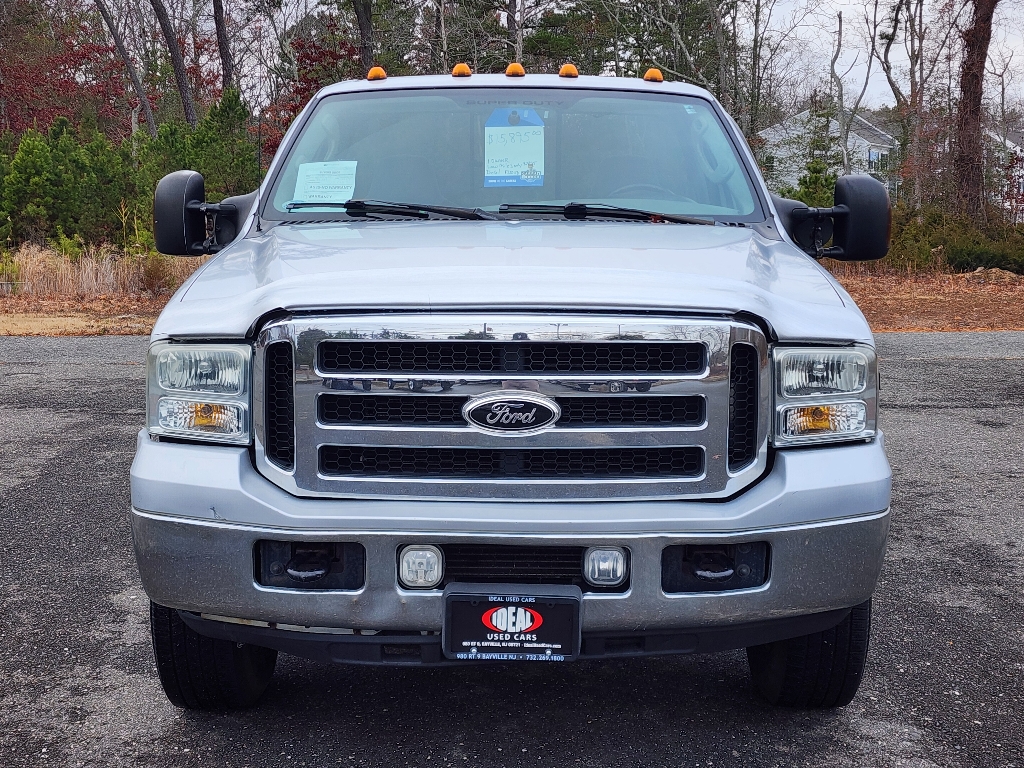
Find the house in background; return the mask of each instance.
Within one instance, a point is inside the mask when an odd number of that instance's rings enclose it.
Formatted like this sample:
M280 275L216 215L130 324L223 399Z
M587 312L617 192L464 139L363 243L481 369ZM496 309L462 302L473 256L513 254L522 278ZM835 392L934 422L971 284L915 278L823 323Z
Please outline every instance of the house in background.
M998 131L986 128L986 135L990 141L988 149L990 155L989 166L998 169L988 184L994 201L1005 209L1010 221L1014 223L1024 222L1024 130L1008 130Z
M809 148L816 135L823 133L825 119L828 119L828 136L836 151L839 151L841 128L838 119L815 116L807 109L783 121L760 132L761 145L758 150L762 171L770 188L776 190L786 186L796 187L800 176L804 174L809 157ZM854 173L871 173L891 187L891 192L895 192L896 176L889 162L890 157L895 158L898 144L895 138L865 116L858 114L853 117L849 133L848 150Z

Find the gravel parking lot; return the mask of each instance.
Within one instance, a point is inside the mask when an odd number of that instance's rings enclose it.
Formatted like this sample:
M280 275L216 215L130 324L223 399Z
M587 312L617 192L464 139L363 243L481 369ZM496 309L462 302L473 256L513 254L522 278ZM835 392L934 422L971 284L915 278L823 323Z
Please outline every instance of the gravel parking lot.
M0 338L0 766L719 766L1024 766L1024 490L1024 333L894 334L881 336L883 424L896 481L888 561L875 602L875 626L868 675L855 702L844 710L826 713L770 710L753 697L742 652L664 660L430 670L329 667L283 656L262 708L249 713L187 714L170 707L159 688L149 645L147 609L130 546L128 471L143 414L145 338Z

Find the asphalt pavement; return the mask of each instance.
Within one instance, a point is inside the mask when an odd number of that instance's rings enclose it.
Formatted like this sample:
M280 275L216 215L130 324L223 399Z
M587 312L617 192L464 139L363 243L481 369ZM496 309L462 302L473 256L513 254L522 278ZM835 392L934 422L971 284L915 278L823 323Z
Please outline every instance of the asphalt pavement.
M147 599L140 586L130 544L128 471L143 413L145 339L128 337L39 339L0 338L0 766L448 766L827 766L831 767L1024 766L1024 490L1024 333L946 334L882 334L882 423L895 476L892 530L887 559L875 601L875 624L866 679L852 705L832 712L775 711L754 698L743 652L669 659L444 669L382 669L326 666L284 655L261 708L241 713L185 713L170 706L159 688L149 645Z

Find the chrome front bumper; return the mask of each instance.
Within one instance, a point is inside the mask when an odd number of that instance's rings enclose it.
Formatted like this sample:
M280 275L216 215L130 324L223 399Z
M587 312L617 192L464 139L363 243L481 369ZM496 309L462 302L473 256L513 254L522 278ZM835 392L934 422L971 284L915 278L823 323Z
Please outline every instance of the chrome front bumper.
M132 527L142 584L154 602L194 613L292 625L367 630L439 631L442 623L442 592L403 590L396 581L396 552L404 544L456 542L628 547L631 554L630 589L622 594L585 594L581 629L586 632L717 627L810 614L855 606L871 596L881 568L889 522L890 471L881 441L838 447L778 452L768 476L744 493L726 502L674 501L549 503L392 501L302 499L291 496L256 474L245 449L156 443L143 432L132 472ZM253 581L253 544L262 538L359 542L366 548L366 583L358 592L321 592L267 588ZM696 594L665 594L661 588L661 552L667 545L768 541L771 547L770 579L758 589Z

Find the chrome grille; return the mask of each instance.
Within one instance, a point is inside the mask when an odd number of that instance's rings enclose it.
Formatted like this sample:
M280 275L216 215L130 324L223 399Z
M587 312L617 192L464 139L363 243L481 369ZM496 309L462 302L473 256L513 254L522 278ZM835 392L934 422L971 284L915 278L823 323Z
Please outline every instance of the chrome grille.
M766 464L769 415L767 345L758 328L738 321L681 318L500 315L396 315L285 318L263 328L258 341L254 411L257 465L263 474L293 495L320 497L494 499L524 501L600 499L717 498L733 494L759 477ZM556 400L562 416L548 431L513 437L482 432L468 424L461 411L471 398L500 391L530 391ZM285 363L291 363L292 390L280 386ZM282 446L292 447L292 456L282 455Z

